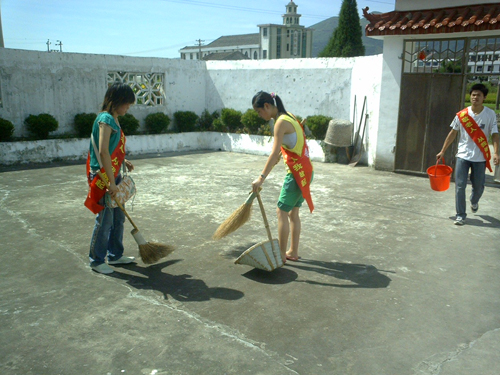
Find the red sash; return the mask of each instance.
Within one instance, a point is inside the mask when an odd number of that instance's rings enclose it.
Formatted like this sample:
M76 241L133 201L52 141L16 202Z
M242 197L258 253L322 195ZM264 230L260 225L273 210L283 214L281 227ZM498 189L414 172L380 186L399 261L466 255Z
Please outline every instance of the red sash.
M104 197L109 181L103 166L101 172L106 181L103 181L98 174L95 175L92 181L88 181L89 185L89 189L87 197L84 204L87 208L95 214L99 213L105 207L98 203ZM111 155L112 169L115 178L119 174L121 166L125 158L125 146L126 140L123 131L121 131L119 143ZM87 176L88 178L90 174L90 151L87 158L86 168Z
M300 125L302 129L304 140L304 145L300 156L297 154L288 150L281 146L281 151L285 162L293 175L296 182L301 190L302 194L308 205L311 213L313 212L314 208L310 192L310 185L312 178L313 167L310 160L308 147L306 142L306 138L303 126L299 121L297 121Z
M486 161L486 167L492 172L490 161L491 156L487 138L484 133L472 117L468 113L468 108L466 108L461 111L457 113L458 118L461 124L464 128L468 134L480 149Z

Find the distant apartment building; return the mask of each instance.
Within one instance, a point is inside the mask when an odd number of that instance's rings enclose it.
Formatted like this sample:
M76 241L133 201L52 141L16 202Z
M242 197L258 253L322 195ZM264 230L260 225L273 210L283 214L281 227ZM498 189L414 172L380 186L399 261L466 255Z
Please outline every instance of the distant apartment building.
M199 45L183 47L180 51L181 59L190 60L196 60L201 59L205 60L238 59L251 59L255 60L266 59L303 58L312 57L312 41L313 29L304 27L300 25L300 19L301 15L297 13L298 5L292 0L286 6L286 13L282 15L283 20L283 24L267 24L257 25L260 33L227 36L223 36L206 45Z

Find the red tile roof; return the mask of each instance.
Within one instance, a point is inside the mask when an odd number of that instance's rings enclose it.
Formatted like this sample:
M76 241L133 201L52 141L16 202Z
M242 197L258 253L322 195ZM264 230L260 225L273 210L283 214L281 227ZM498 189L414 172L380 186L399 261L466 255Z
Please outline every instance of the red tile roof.
M477 31L492 30L500 30L500 3L488 4L413 11L395 11L386 13L372 14L368 13L369 8L362 9L364 16L369 22L366 26L365 31L367 36L413 35L420 34L434 34Z

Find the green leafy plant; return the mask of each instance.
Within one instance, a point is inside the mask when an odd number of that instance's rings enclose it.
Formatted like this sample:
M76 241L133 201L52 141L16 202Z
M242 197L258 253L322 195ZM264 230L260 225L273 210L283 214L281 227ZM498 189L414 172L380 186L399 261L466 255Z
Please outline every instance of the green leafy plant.
M58 121L50 114L43 113L38 115L30 115L26 118L24 122L26 126L29 133L37 139L47 139L50 132L52 132L58 129Z
M265 124L260 126L257 132L257 135L267 136L271 136L273 135L271 131L271 129L269 123L267 123Z
M156 112L158 113L153 113L146 116L145 121L145 126L148 133L153 134L159 134L167 130L171 120L170 120L169 116L161 112Z
M206 108L202 113L198 120L198 121L197 125L200 131L208 131L212 129L213 129L213 124L214 120L219 118L219 114L216 110L212 113L210 113Z
M312 133L314 139L321 140L325 139L326 132L328 128L329 122L332 118L326 116L320 115L311 116L307 117L306 123L308 127Z
M220 118L217 118L213 121L212 126L215 132L227 132L228 130L226 126L225 126Z
M195 131L196 124L198 120L198 115L191 111L178 111L174 113L174 117L177 128L179 132L191 132Z
M74 124L77 135L80 138L90 137L92 130L94 122L98 114L92 113L81 113L74 116Z
M5 119L1 118L0 119L0 142L4 142L9 140L12 135L14 131L14 125L9 121Z
M267 123L267 121L261 118L256 111L252 109L248 109L241 117L241 122L244 126L250 135L251 134L258 134L260 127Z
M222 122L227 128L229 132L236 132L239 127L240 129L241 125L242 112L232 109L228 108L224 108L221 112L221 118Z
M131 114L128 114L128 113L123 116L119 116L118 119L121 128L125 134L126 135L131 135L136 134L138 129L140 125L138 120Z

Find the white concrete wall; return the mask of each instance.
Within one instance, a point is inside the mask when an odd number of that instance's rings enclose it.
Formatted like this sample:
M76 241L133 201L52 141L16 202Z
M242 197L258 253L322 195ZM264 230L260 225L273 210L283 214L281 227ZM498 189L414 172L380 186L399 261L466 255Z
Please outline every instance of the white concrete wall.
M376 169L389 170L394 170L394 161L397 131L401 83L402 63L401 55L403 50L403 38L396 37L394 38L385 38L384 40L381 85L380 90L380 101L377 126L370 129L371 144L376 145L375 150L370 149L370 154L375 153L374 165Z
M172 152L203 151L223 151L261 155L269 155L273 141L273 137L239 134L232 134L212 132L193 132L189 133L131 136L127 136L126 149L127 155L132 156L136 155ZM56 140L48 140L17 142L0 142L0 164L7 165L22 163L42 163L57 160L71 161L80 160L86 160L89 148L89 139L70 139ZM321 145L322 141L309 140L308 144L312 161L326 162L326 156Z
M233 108L243 112L250 108L253 95L260 90L277 93L282 98L287 110L303 117L314 115L324 115L352 121L354 97L357 97L357 124L361 113L363 98L367 97L369 118L365 143L368 153L365 162L374 163L379 119L377 104L380 97L382 56L374 56L345 59L334 58L227 61L188 61L175 59L141 58L118 56L44 52L0 49L0 93L3 104L0 108L0 117L12 121L16 128L14 136L27 136L23 120L30 114L49 113L59 121L59 129L55 134L69 133L73 131L73 119L76 114L84 112L98 112L106 87L107 73L111 71L136 72L140 73L157 72L165 74L164 86L166 97L164 105L151 107L135 105L129 112L135 116L143 127L145 118L148 114L161 111L173 118L175 111L193 111L200 115L205 108L211 112L225 108Z
M249 61L207 61L208 81L206 85L207 89L207 105L211 108L230 107L244 112L251 107L251 99L259 91L275 92L283 100L286 110L303 117L320 114L349 120L350 114L349 102L351 95L351 87L352 71L358 59L317 58L319 59L289 59Z
M145 73L151 72L164 72L166 99L164 105L152 107L142 106L133 106L130 111L143 125L143 119L150 113L161 111L167 113L171 118L174 112L180 110L189 110L201 113L205 107L205 97L199 93L205 93L205 67L203 62L153 58L140 58L119 56L66 53L53 53L7 49L0 49L0 83L2 103L0 110L0 117L10 121L16 126L14 136L27 136L23 120L31 114L49 113L59 121L59 128L54 134L67 133L73 131L73 119L76 114L84 112L99 112L107 85L107 72L112 71L119 71Z

